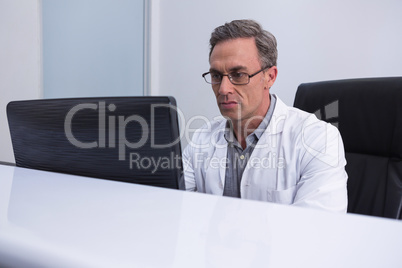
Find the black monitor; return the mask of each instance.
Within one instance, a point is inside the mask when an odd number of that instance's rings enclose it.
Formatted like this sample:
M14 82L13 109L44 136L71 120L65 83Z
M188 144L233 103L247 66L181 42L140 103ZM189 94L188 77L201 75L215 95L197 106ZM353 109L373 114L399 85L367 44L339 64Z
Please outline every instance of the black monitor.
M171 97L99 97L93 98L48 99L9 102L7 108L7 113L15 158L16 166L126 182L157 186L176 189L184 189L184 183L181 178L182 172L182 165L178 116L175 99Z

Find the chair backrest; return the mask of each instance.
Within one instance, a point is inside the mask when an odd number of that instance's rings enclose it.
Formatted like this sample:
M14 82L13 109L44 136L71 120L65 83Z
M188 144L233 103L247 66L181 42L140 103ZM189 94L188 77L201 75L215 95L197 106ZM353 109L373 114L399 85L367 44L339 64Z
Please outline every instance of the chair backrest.
M126 182L143 184L183 190L181 153L177 112L175 99L171 97L104 97L96 98L47 99L10 102L7 107L7 114L15 157L17 166L93 177Z
M295 99L294 106L308 112L315 113L317 117L338 127L344 143L347 163L346 168L349 177L348 182L348 212L367 215L401 219L402 203L402 77L391 77L389 78L375 78L328 81L301 84L298 88Z

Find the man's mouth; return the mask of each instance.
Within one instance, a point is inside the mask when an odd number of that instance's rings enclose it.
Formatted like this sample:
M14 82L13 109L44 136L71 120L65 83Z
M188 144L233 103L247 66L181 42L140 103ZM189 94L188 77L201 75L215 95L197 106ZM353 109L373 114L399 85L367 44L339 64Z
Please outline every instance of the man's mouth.
M221 107L225 109L229 109L233 108L238 105L238 103L234 101L223 101L225 102L221 102L220 105Z

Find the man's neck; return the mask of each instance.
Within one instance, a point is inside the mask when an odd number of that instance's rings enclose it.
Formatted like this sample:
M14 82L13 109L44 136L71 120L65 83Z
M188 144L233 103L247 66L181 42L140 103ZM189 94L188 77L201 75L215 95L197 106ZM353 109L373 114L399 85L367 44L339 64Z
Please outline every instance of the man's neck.
M246 147L246 140L247 136L251 134L259 125L262 121L262 119L258 118L255 119L251 121L250 120L238 121L232 121L233 129L235 137L243 149L247 148Z
M247 136L254 132L254 130L258 128L258 127L264 119L269 109L271 102L271 97L270 95L268 96L269 100L267 107L261 112L260 111L260 115L256 115L251 118L238 120L231 120L230 124L234 127L233 128L234 134L237 140L244 150L246 147L246 140Z

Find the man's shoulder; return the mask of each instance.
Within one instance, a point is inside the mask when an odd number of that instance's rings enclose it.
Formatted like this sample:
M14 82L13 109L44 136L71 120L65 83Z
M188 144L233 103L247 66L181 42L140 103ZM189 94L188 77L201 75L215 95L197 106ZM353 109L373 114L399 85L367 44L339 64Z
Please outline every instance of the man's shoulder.
M215 144L217 140L220 140L224 133L225 127L227 121L224 117L219 117L205 123L199 128L195 130L193 136L192 136L190 144L193 145L205 144L206 142Z
M286 118L290 118L294 119L297 118L301 120L303 120L311 116L312 114L305 111L299 109L295 107L289 106L282 101L277 95L276 97L276 105L274 113L274 115L281 116L286 116Z
M297 108L296 107L288 106L282 102L278 97L277 99L277 104L276 108L278 108L277 113L273 112L279 122L282 120L284 124L284 128L288 130L294 131L296 133L300 133L300 131L320 131L320 129L324 129L333 131L337 132L338 131L336 127L318 118L314 113L310 113Z
M224 129L227 121L226 119L222 117L217 117L219 118L214 118L214 119L205 123L199 128L196 131L195 129L194 135L199 135L202 133L212 133L218 130L219 131L220 129Z

